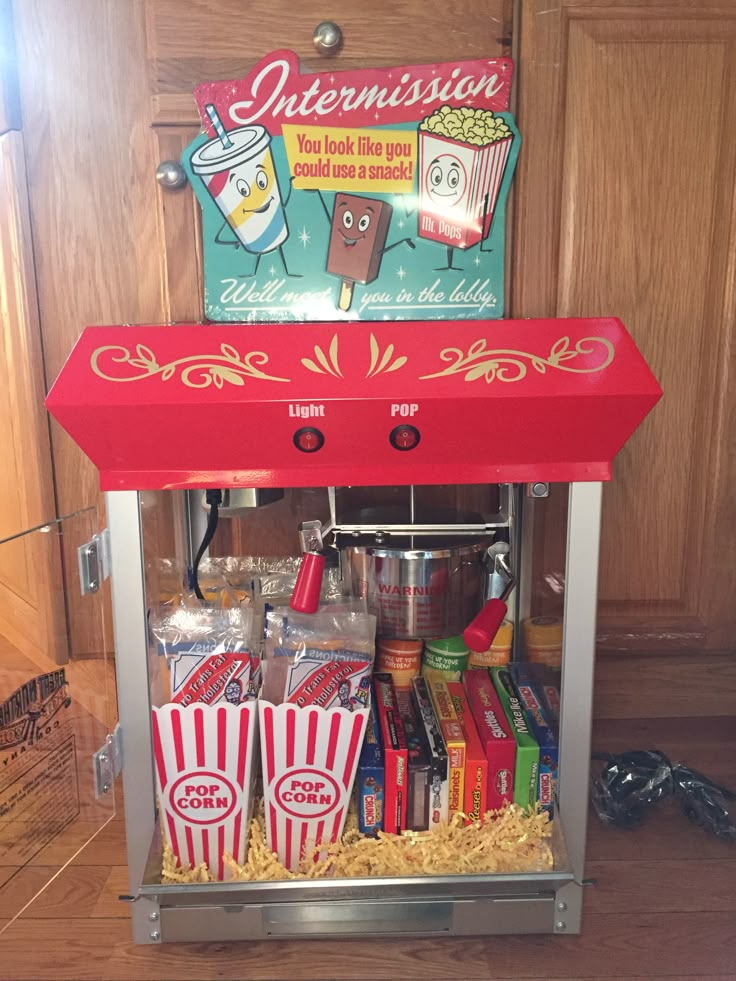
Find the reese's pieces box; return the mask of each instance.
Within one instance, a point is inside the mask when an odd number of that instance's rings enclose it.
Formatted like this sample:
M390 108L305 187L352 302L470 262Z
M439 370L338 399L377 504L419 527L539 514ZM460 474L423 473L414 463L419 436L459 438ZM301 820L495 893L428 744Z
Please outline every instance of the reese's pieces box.
M514 779L517 747L515 739L498 695L488 673L483 670L472 670L465 673L463 682L469 706L487 761L487 810L497 810L514 799Z
M447 687L452 699L453 705L464 735L466 745L464 809L467 824L481 821L488 808L488 760L480 740L462 684L458 682L448 682Z

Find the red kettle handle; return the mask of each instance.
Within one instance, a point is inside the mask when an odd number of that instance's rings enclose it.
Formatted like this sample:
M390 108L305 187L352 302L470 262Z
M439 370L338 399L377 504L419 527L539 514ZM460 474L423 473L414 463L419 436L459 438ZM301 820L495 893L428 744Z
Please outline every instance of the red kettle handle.
M507 605L500 599L494 598L489 600L466 628L462 635L465 643L469 650L479 653L488 651L495 635L507 613Z
M307 552L303 556L290 602L290 609L301 613L312 614L317 611L320 603L321 588L325 563L325 557L320 554Z

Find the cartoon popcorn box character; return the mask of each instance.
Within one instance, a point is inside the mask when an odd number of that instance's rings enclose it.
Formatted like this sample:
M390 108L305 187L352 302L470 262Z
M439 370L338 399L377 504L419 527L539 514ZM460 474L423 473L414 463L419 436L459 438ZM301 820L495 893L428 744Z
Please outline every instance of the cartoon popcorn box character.
M296 870L301 860L308 857L317 844L325 845L337 841L342 834L370 709L362 708L353 710L312 706L300 708L290 703L275 705L260 700L259 708L266 830L269 847L289 870Z
M230 877L222 856L227 852L239 863L244 862L252 807L258 734L256 702L237 705L221 703L215 705L193 704L185 707L171 704L153 708L153 734L156 777L162 828L180 865L195 867L204 862L219 881Z
M193 172L198 175L226 221L214 240L219 244L241 246L248 252L257 255L253 276L263 254L278 250L287 273L282 246L288 237L289 232L271 150L271 136L262 125L249 125L226 131L213 106L207 105L206 109L217 135L201 146L192 154L191 165ZM233 239L222 239L221 234L226 226L234 233Z
M447 246L448 270L456 267L452 265L453 249L465 250L483 241L489 233L514 135L503 118L488 110L467 107L451 108L445 105L422 121L419 128L419 209L418 236Z

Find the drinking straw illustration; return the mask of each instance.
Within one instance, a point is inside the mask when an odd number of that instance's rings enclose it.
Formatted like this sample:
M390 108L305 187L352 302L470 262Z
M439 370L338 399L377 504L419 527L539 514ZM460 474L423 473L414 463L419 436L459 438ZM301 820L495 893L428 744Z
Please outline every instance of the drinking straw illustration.
M205 108L211 122L224 149L228 149L233 146L232 142L229 138L220 118L213 104L207 104Z

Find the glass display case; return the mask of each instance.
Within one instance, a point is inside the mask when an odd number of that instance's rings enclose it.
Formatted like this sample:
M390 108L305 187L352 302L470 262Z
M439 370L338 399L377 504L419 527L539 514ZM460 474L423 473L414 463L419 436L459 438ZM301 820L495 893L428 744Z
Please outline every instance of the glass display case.
M87 328L49 397L49 409L98 466L106 496L130 885L134 935L138 942L349 936L578 932L581 925L602 481L609 479L612 458L661 393L623 326L614 320L402 324L408 371L378 378L366 376L365 352L388 345L394 324L343 324ZM231 572L254 566L254 557L290 557L295 576L304 541L298 529L320 524L319 552L342 592L364 600L377 618L378 638L396 636L400 623L421 640L458 633L458 608L475 623L485 601L502 604L513 629L512 662L545 664L553 673L556 701L546 704L557 735L554 758L538 754L537 793L553 807L546 863L537 867L480 872L466 866L440 874L308 875L304 871L269 880L214 874L205 881L175 881L165 874L177 834L214 869L234 810L223 787L246 789L259 772L267 808L280 774L269 755L275 718L285 720L287 771L293 776L300 752L293 706L243 703L239 735L230 735L231 706L220 708L217 751L207 745L209 722L195 706L174 750L178 773L191 753L199 777L176 799L162 741L162 711L173 699L171 664L152 640L151 613L189 589L206 544L210 561ZM340 836L363 728L356 707L349 752L340 740L326 754L349 753L334 837ZM331 372L303 371L306 351L328 347L340 366ZM513 578L499 591L486 557L494 547ZM306 764L318 771L320 721L305 741ZM234 831L239 855L248 855L248 809ZM186 810L170 820L170 803L186 809L189 791L207 817ZM371 579L351 557L360 549L373 560ZM281 853L267 819L268 849ZM458 568L465 568L459 593L451 591ZM312 802L301 768L301 798ZM392 605L381 605L381 592L393 595ZM225 376L217 358L229 360Z

